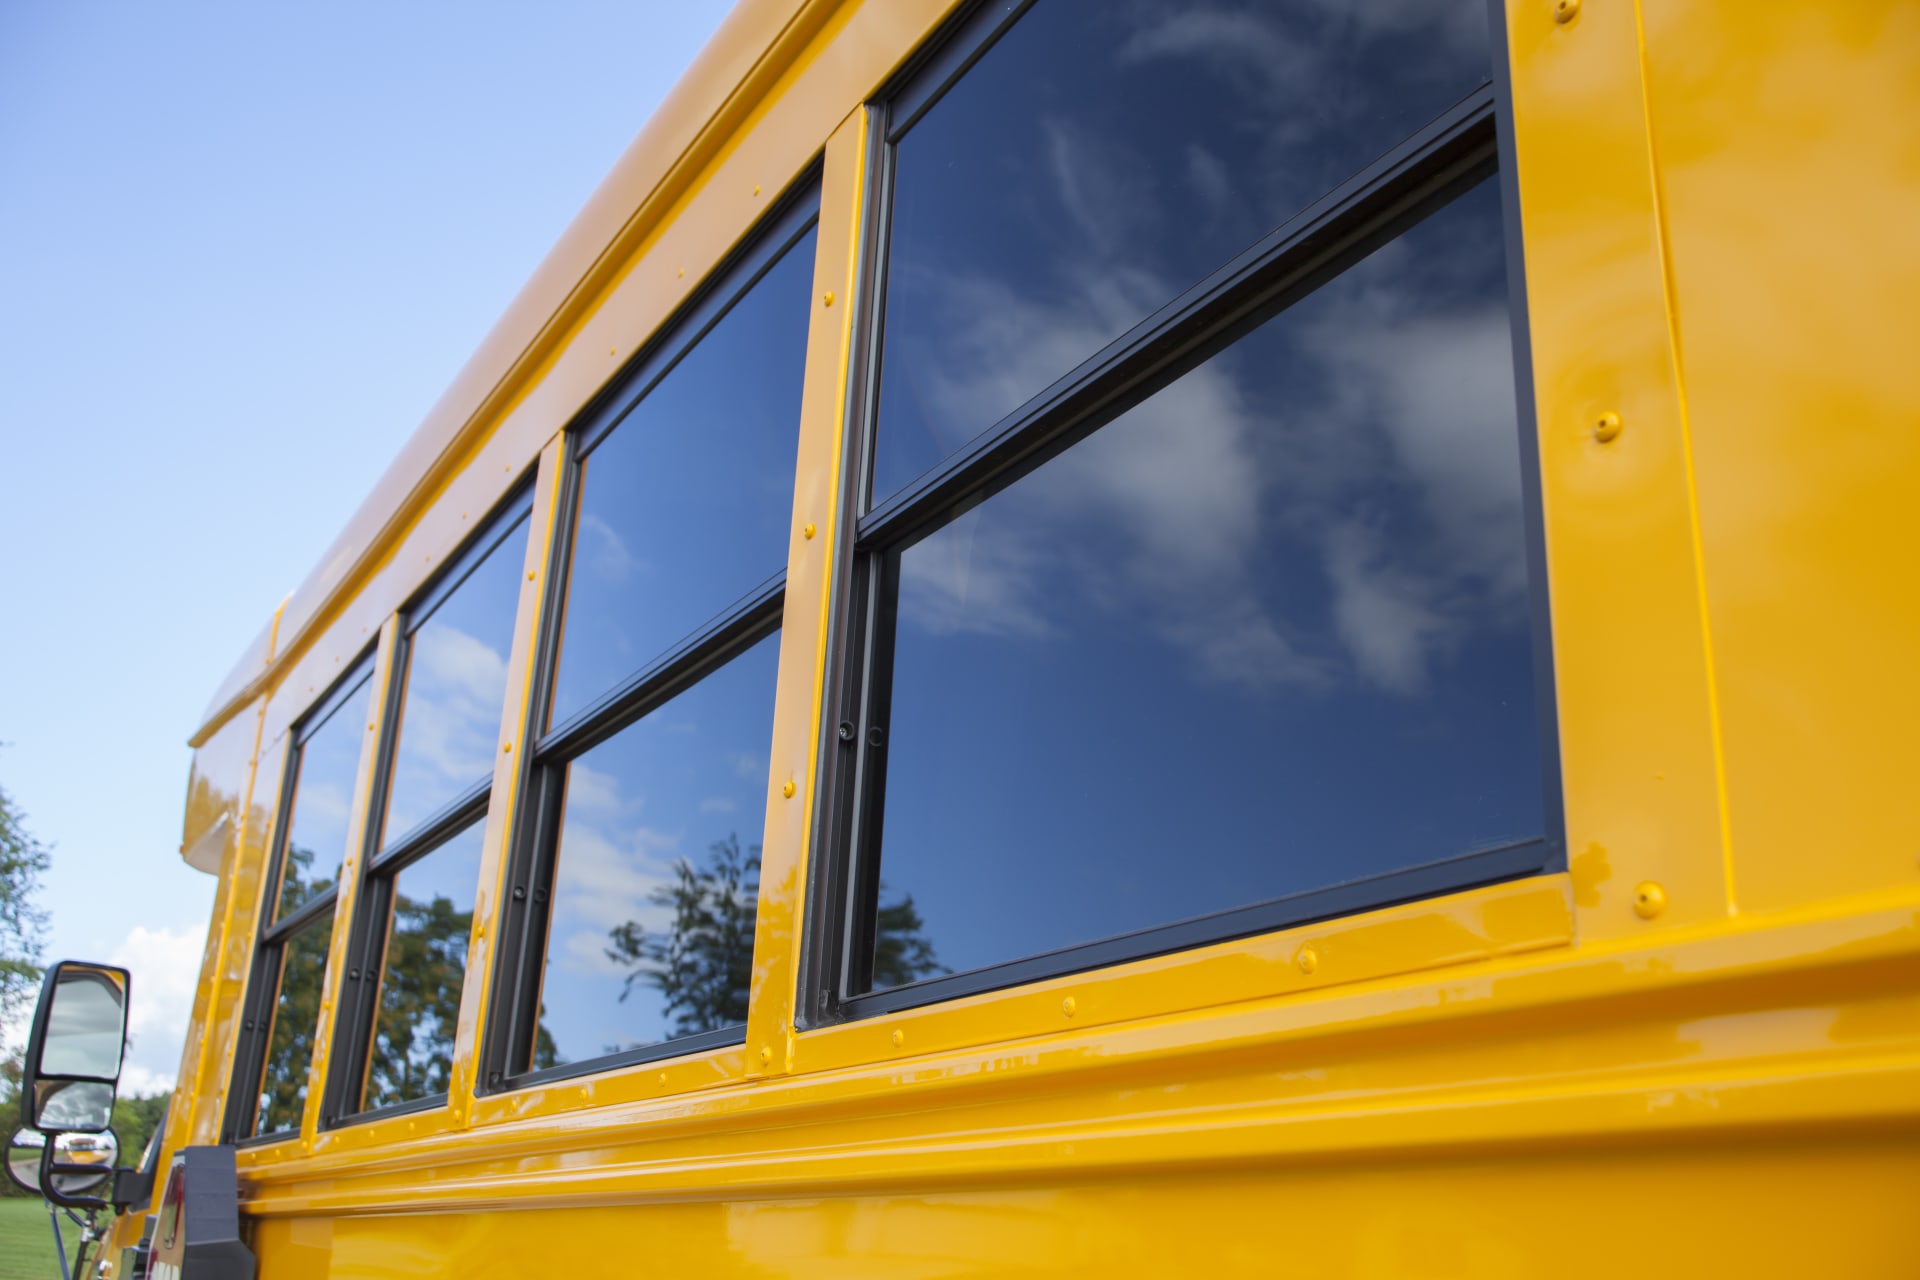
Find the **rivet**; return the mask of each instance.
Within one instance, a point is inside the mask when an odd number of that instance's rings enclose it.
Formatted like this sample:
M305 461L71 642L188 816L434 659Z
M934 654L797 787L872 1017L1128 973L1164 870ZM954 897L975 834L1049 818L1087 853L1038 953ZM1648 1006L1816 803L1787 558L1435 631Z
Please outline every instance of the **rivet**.
M529 571L526 578L530 581L535 579L536 575L535 571Z
M807 523L803 528L803 537L808 540L813 539L816 535L817 529L813 523Z
M375 724L373 722L369 722L366 727L370 732L375 728Z
M1596 422L1594 433L1596 440L1602 443L1607 443L1617 438L1623 430L1623 421L1617 413L1609 411L1600 415Z
M1302 946L1297 955L1296 960L1298 966L1303 974L1312 974L1317 970L1319 962L1317 951L1312 945Z
M796 785L791 779L783 784L782 789L782 793L785 798L792 798L796 793Z
M903 1046L904 1042L904 1032L899 1029L894 1029L891 1034L891 1042L895 1048Z
M677 278L684 278L684 268L682 268L677 270Z
M512 745L510 742L502 745L503 754L510 753L512 749Z
M823 305L827 307L831 307L834 301L835 294L831 291L827 291L823 296Z
M1070 1018L1075 1015L1077 1008L1077 1003L1074 997L1069 995L1061 1000L1061 1009L1064 1016Z
M1578 14L1581 6L1581 0L1556 0L1553 11L1556 22L1562 24L1569 22Z
M667 1083L667 1074L662 1072L657 1075L657 1085L664 1087Z
M753 193L756 197L760 195L762 189L760 185L756 184L753 189Z
M617 354L617 347L609 347L609 355L613 356Z
M762 1046L759 1051L759 1059L764 1064L770 1063L772 1056L772 1051L770 1047Z
M1650 881L1644 881L1634 887L1633 904L1635 914L1644 919L1652 919L1662 914L1667 906L1667 898L1664 889L1660 884Z

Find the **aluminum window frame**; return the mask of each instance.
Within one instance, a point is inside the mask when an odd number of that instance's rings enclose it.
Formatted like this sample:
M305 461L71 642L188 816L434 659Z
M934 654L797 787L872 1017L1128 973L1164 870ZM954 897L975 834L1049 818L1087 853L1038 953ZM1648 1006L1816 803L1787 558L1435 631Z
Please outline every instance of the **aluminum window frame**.
M380 729L358 881L349 920L342 978L320 1122L321 1131L389 1117L442 1109L449 1104L449 1094L440 1092L376 1108L361 1108L370 1069L391 928L390 916L395 878L486 817L493 783L491 771L397 837L386 839L387 808L401 732L414 636L490 555L508 544L516 532L529 532L533 506L533 476L524 476L482 521L471 538L400 613L401 622L383 705L379 709Z
M475 1091L484 1095L744 1044L745 1023L546 1068L532 1067L567 767L579 756L624 730L780 628L786 583L785 564L668 649L557 725L547 725L561 645L585 459L820 220L821 173L817 161L788 189L652 340L566 430L539 632L516 784L519 804L502 900L497 954Z
M257 927L235 1049L233 1072L222 1121L222 1142L240 1145L266 1144L299 1137L303 1127L256 1133L259 1097L284 975L284 956L290 940L334 915L341 886L337 883L275 919L290 835L290 825L308 741L339 712L345 703L376 677L375 647L369 646L299 720L292 729L275 812L272 851L262 885Z
M899 140L1034 2L993 0L959 13L872 103L862 259L843 442L842 521L833 582L814 823L795 1023L803 1030L904 1010L1566 868L1564 817L1541 492L1504 17L1501 0L1488 0L1492 75L1463 99L1179 294L911 482L871 505L896 150ZM1498 183L1512 333L1520 474L1544 821L1538 839L1434 859L1428 863L876 991L862 989L871 979L883 800L898 552L1037 469L1473 188Z

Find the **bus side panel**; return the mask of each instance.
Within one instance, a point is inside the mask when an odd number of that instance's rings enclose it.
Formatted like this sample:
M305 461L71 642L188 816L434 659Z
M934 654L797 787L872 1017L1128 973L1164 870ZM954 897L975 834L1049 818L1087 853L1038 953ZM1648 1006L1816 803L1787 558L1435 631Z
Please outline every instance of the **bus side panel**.
M1706 594L1721 713L1737 908L1769 912L1869 891L1920 887L1920 807L1906 801L1920 772L1920 570L1920 383L1913 351L1920 277L1920 4L1910 0L1784 0L1758 5L1727 0L1668 0L1643 7L1648 88L1673 290L1673 316L1695 461Z
M1920 1186L1920 1145L1863 1138L1824 1142L1540 1152L1490 1159L1342 1164L1051 1186L1008 1186L906 1194L475 1213L263 1220L253 1236L263 1276L286 1280L637 1274L760 1277L875 1277L1023 1275L1399 1277L1903 1275L1920 1248L1920 1221L1908 1210Z

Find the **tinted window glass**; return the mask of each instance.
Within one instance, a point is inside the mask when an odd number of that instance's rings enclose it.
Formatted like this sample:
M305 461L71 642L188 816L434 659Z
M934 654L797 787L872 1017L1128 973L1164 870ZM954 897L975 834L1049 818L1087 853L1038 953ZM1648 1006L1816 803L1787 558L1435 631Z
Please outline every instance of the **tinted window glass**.
M505 698L507 662L518 601L525 544L525 525L522 521L473 570L413 631L407 647L406 683L390 781L384 840L390 844L492 774Z
M1543 835L1544 823L1507 297L1497 191L1483 185L1220 355L901 555L880 872L940 964L964 970Z
M1487 6L1480 0L1404 0L1370 4L1288 0L1198 5L1160 0L1039 0L898 143L885 316L885 352L873 486L878 502L1479 86L1489 73Z
M406 866L394 879L392 909L364 1107L371 1109L447 1092L481 859L484 821L471 825L419 861Z
M779 637L766 637L694 686L570 763L554 879L535 1068L569 1063L743 1022L750 969Z
M280 979L267 1058L262 1074L255 1131L259 1134L299 1130L306 1097L327 957L332 931L332 916L326 916L289 938L284 945Z
M554 683L550 722L557 725L665 652L784 567L791 514L815 233L809 229L586 458L574 538L560 660Z
M370 682L364 681L336 707L323 723L308 732L300 749L299 771L292 803L276 916L284 916L304 901L335 886L343 862L360 755L369 714Z

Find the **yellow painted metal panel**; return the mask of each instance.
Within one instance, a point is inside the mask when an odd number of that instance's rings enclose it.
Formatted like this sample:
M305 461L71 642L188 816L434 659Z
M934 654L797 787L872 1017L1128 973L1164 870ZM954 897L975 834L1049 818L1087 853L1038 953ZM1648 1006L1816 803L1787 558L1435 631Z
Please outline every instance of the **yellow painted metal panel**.
M752 1074L787 1071L792 1064L795 1017L793 1002L800 952L811 815L815 812L822 697L825 686L832 572L841 516L839 505L855 267L864 195L867 114L863 108L850 115L828 140L824 161L810 322L783 616L749 1015L747 1069Z
M1687 441L1667 323L1668 309L1634 12L1630 5L1605 0L1578 7L1562 22L1549 3L1515 3L1508 10L1518 177L1533 355L1568 843L1581 938L1602 938L1649 928L1633 907L1637 886L1661 885L1667 908L1653 925L1671 927L1725 915L1731 892L1724 845L1711 674L1702 614ZM1609 443L1596 438L1604 414L1617 414L1624 429Z
M1728 787L1741 910L1773 911L1880 887L1920 884L1920 806L1912 802L1920 774L1920 501L1920 385L1915 298L1920 298L1920 5L1910 0L1784 0L1760 5L1722 0L1666 0L1645 6L1647 71L1688 412L1695 441L1707 590L1726 731Z

